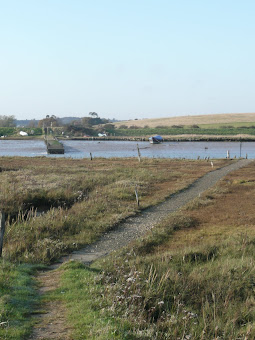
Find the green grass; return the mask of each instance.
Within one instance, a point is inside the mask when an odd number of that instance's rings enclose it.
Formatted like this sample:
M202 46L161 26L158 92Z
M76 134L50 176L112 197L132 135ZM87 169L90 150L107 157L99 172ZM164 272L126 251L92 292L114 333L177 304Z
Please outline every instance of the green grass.
M73 331L72 335L75 340L92 339L106 340L109 339L123 339L123 333L116 328L116 318L110 315L104 313L104 309L109 307L106 300L102 298L102 294L104 294L104 287L98 282L98 275L100 275L100 271L94 268L90 268L80 263L72 261L61 266L60 270L63 272L61 279L61 287L53 292L44 297L47 300L55 301L63 300L68 311L68 323L72 325Z
M35 288L35 283L32 277L35 273L35 270L39 267L26 264L16 265L6 261L1 260L0 263L0 339L13 340L26 340L31 332L32 325L31 312L38 303L39 299Z

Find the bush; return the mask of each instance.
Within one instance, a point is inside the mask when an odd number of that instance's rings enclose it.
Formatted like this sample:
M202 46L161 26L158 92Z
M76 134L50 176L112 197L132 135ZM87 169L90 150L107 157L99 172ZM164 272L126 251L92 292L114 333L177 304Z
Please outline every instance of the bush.
M184 126L182 125L173 125L170 127L175 128L184 128Z
M12 127L0 127L0 136L4 136L13 135L15 133L16 129Z

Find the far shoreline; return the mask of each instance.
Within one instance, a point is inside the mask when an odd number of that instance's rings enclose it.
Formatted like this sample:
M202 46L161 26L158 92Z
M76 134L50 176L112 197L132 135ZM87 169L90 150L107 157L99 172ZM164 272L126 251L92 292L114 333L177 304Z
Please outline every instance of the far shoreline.
M240 142L244 142L255 141L255 136L250 135L242 136L236 135L238 136L230 135L232 136L199 135L178 135L166 136L162 135L163 141L168 142L174 141L181 142L206 142L206 141L210 142L214 141L223 142L227 141ZM149 136L142 137L128 136L109 136L105 137L79 137L63 138L59 138L59 140L78 140L93 141L91 140L102 141L145 141L149 142Z
M226 136L220 135L170 135L166 136L162 135L164 141L167 142L175 141L178 142L206 142L206 141L210 142L214 141L219 142L231 141L236 142L251 142L255 141L255 136L249 135L224 135ZM127 136L112 136L100 137L96 136L86 137L71 137L67 138L62 136L57 138L62 141L67 140L94 141L144 141L149 142L149 136L131 136L133 137ZM0 140L40 140L44 141L44 136L23 136L25 137L17 136L10 136L8 137L0 138Z

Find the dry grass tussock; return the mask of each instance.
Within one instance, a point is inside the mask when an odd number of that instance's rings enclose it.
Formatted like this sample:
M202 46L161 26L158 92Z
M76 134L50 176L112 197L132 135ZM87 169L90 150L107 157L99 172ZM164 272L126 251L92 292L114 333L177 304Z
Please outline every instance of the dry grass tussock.
M158 126L162 126L183 125L206 124L213 124L217 123L224 124L229 124L237 122L255 122L255 113L240 113L238 114L220 114L204 115L188 116L170 117L166 118L164 117L160 118L148 119L135 120L125 121L115 123L116 128L117 127L124 124L128 127L134 125L140 127L148 126L150 128Z

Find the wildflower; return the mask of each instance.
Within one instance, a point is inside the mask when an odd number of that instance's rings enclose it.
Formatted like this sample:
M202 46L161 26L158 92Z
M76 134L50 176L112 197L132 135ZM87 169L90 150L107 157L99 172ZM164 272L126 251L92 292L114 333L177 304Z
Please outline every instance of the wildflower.
M135 278L131 277L130 277L125 281L130 282L135 282Z

